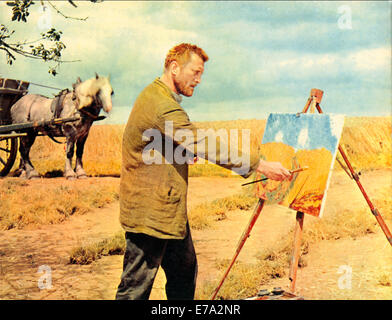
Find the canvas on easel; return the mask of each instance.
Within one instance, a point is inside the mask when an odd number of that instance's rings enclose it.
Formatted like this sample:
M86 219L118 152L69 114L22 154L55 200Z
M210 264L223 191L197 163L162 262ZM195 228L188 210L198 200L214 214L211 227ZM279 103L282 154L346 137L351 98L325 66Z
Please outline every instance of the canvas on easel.
M325 206L326 194L335 160L344 123L344 116L335 114L270 114L267 122L262 141L262 146L260 151L266 161L280 161L283 166L291 170L307 167L305 171L294 173L290 179L284 182L274 181L270 179L257 183L256 188L256 195L270 204L276 203L313 216L321 217ZM256 179L263 178L260 174Z

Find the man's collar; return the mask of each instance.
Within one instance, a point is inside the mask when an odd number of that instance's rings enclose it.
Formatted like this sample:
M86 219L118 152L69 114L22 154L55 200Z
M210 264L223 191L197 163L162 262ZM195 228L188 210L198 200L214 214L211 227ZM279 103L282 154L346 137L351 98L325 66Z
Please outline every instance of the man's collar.
M171 93L173 97L176 101L179 105L182 101L182 96L176 93L171 90Z
M155 79L156 82L163 86L169 91L171 95L178 104L180 104L182 101L182 96L176 93L169 88L165 83L161 81L159 77Z

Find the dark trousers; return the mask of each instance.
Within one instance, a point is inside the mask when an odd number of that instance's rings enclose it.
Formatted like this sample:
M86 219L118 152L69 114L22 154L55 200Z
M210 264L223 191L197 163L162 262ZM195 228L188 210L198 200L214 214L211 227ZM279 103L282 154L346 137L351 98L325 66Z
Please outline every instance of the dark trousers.
M116 300L146 300L149 298L153 283L159 267L162 266L166 276L167 281L166 286L166 295L168 300L193 300L196 285L197 267L197 263L196 256L190 232L188 225L187 228L187 235L183 240L161 239L142 234L126 232L126 250L124 256L123 271L116 295Z

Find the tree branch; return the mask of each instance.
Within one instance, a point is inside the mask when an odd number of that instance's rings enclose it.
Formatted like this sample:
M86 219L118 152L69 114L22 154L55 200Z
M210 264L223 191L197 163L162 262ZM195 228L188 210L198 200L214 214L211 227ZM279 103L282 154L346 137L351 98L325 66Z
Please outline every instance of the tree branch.
M76 8L77 8L77 6L72 0L68 0L69 3Z
M27 45L31 44L36 43L39 41L41 41L44 39L42 38L40 39L39 39L32 41L27 42L27 40L24 40L24 42L13 43L9 43L8 45L12 46L23 45L21 46L26 45Z
M38 55L9 45L1 41L0 42L0 49L6 51L15 61L15 57L11 54L10 50L12 51L28 58L36 59L38 60L42 60L43 56L38 54ZM56 58L52 58L54 59L50 59L50 60L61 63L68 63L79 62L82 60L63 60Z
M9 56L14 60L15 60L15 56L12 55L10 51L6 48L2 47L0 47L0 50L6 51Z
M52 8L59 14L63 16L64 18L68 19L72 19L76 20L85 21L89 18L88 17L84 18L80 18L67 16L64 14L51 3L51 1L47 1Z
M5 52L6 59L8 64L12 65L18 55L31 59L40 60L46 62L50 61L55 62L54 67L49 67L49 73L55 76L57 73L56 69L60 67L60 63L73 62L80 62L80 60L65 61L61 59L62 52L66 47L64 43L60 41L62 32L52 28L45 33L41 33L42 39L18 41L15 43L9 43L15 31L9 31L7 27L3 24L0 24L0 50ZM54 5L55 1L45 0L36 0L34 3L33 0L8 0L6 3L8 7L12 7L12 14L11 21L21 22L27 22L31 7L35 5L38 1L43 7L46 6L45 2L60 15L66 19L70 19L82 21L86 21L89 17L81 18L68 16L65 14ZM76 8L78 7L73 0L68 0L69 4ZM93 3L99 3L104 0L88 0ZM50 46L47 42L51 42Z

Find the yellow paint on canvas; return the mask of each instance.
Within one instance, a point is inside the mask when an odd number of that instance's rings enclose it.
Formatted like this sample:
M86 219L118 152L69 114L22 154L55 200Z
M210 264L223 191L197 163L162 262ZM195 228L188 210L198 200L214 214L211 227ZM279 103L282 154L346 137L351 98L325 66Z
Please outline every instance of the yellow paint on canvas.
M277 203L296 210L313 215L318 216L320 211L321 203L326 187L332 160L332 155L327 149L323 148L312 150L300 150L295 152L294 148L284 144L275 142L262 145L261 151L266 160L271 161L280 161L287 169L294 169L300 167L308 167L308 169L294 174L291 180L283 182L268 180L257 184L256 191L257 196L266 200Z

